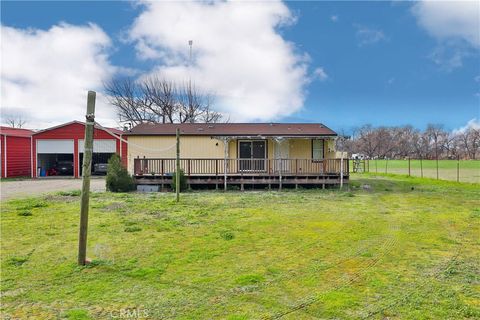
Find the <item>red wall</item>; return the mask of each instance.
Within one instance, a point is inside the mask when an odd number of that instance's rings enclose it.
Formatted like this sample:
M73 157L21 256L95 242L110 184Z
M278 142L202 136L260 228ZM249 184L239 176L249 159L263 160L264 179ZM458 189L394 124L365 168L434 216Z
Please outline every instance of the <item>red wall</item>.
M33 175L35 178L37 174L36 165L37 167L36 148L37 140L67 139L74 140L74 173L75 177L79 177L79 165L78 163L79 159L78 140L83 140L85 135L85 126L80 123L73 123L68 125L37 133L32 136L33 140L32 149L33 158L32 165ZM111 135L103 130L95 128L94 131L94 139L116 139ZM127 160L127 147L126 143L122 143L122 155L120 155L120 144L118 139L116 151L121 157L125 165Z
M1 152L2 156L1 167L1 177L10 177L31 176L30 166L31 162L31 137L24 137L6 136L6 149L4 144L5 140L5 136L0 134L1 142ZM5 151L6 155L7 171L5 176Z
M0 172L0 177L3 178L5 177L4 168L5 170L4 158L5 160L4 151L4 135L0 135L0 158L1 156L0 165L1 165Z

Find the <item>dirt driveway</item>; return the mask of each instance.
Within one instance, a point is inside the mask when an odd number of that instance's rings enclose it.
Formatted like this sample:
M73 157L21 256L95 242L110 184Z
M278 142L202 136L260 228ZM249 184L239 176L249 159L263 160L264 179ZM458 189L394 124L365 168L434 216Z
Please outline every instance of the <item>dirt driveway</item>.
M34 196L52 192L76 190L81 189L82 185L82 179L36 179L34 180L4 181L0 183L0 187L1 201L3 201L14 198ZM91 181L91 191L105 191L105 178L93 178Z

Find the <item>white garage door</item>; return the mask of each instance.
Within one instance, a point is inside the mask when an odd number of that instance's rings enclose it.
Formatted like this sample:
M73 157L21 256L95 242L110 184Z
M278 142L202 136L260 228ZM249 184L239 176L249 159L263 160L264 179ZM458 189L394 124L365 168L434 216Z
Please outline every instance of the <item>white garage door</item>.
M93 152L96 153L115 153L116 151L116 140L114 139L95 139L94 142ZM84 151L84 140L79 140L78 143L79 153L83 153Z
M74 141L72 140L37 140L37 153L42 154L73 154L74 152Z

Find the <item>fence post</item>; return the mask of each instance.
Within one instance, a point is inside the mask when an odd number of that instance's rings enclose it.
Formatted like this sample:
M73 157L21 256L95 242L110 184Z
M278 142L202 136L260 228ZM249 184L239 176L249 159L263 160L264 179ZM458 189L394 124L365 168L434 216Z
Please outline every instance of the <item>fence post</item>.
M436 177L438 181L439 178L439 167L438 158L438 154L436 151Z
M421 173L421 178L423 178L423 168L422 157L420 157L420 161Z
M410 178L411 174L411 164L410 160L411 160L409 156L408 158L408 175Z
M386 163L385 168L385 172L387 175L388 171L388 158L385 159Z
M375 162L375 169L377 175L378 173L378 161L376 160L378 160L376 157Z
M457 155L457 182L459 182L459 172L460 166L459 155Z

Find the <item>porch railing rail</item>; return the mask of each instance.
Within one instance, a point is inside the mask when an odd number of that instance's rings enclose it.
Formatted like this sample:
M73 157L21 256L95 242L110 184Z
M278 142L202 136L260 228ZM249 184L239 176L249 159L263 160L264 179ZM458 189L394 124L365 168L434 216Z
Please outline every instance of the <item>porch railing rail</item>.
M276 175L309 175L332 174L340 174L342 163L342 159L325 159L321 160L303 159L247 159L231 158L227 159L219 158L180 158L180 165L186 176L196 176L207 175L212 176L228 174L229 175L263 175L267 176ZM134 176L170 176L175 172L176 164L175 158L134 158ZM349 163L348 159L343 159L343 172L346 177L349 172Z

